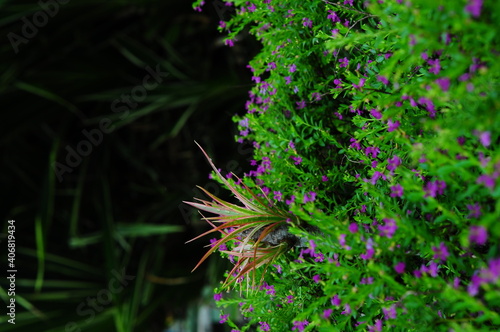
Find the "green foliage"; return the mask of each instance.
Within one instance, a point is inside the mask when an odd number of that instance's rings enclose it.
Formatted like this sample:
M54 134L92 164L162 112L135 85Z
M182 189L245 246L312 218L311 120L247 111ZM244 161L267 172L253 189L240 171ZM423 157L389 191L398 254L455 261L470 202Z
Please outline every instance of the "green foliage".
M500 187L497 183L500 175L500 109L498 92L500 37L497 23L500 18L500 4L495 1L306 1L226 1L237 8L235 17L219 27L236 44L243 30L248 29L262 44L262 51L249 63L255 85L250 92L246 115L234 118L240 129L239 142L253 142L256 170L246 174L284 210L289 210L308 224L309 228L291 225L288 231L309 241L309 247L297 246L278 259L276 271L268 271L261 287L240 294L215 294L222 309L241 303L241 313L249 320L237 328L245 331L256 325L261 330L289 331L410 330L440 331L459 330L497 330L500 326L500 225Z

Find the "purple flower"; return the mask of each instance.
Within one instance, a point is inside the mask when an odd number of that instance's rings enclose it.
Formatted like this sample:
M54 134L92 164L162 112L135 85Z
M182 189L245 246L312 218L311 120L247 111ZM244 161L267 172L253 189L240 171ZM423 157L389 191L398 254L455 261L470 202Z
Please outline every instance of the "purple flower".
M313 94L312 92L311 99L313 99L315 101L320 101L321 99L321 95L319 93L315 92Z
M213 297L215 301L220 301L222 298L222 294L220 293L215 293Z
M368 260L372 258L373 258L375 251L373 248L368 248L366 253L360 255L360 257L364 260Z
M357 84L353 84L353 86L355 89L359 89L363 87L365 84L366 80L365 78L361 78L359 82L359 84L355 85Z
M380 232L380 236L384 236L390 238L392 238L397 229L396 221L393 219L388 218L384 218L383 220L385 224L383 225L378 225L378 229Z
M313 279L315 283L319 283L321 280L320 275L315 275L314 274Z
M276 292L275 289L273 285L269 285L265 287L267 289L266 294L273 296L277 293Z
M221 324L225 323L228 319L229 315L220 315L220 319L219 323Z
M467 5L465 7L465 11L469 12L473 17L478 17L480 16L483 3L483 0L469 0Z
M350 224L348 228L351 233L357 233L358 231L358 226L357 224L353 222L353 223Z
M393 122L392 119L389 119L388 122L388 132L391 132L397 129L400 125L400 121Z
M355 139L356 138L351 138L350 141L351 142L350 147L355 148L358 150L360 150L361 149L360 142Z
M346 315L352 314L351 313L352 311L350 306L349 304L345 304L344 309L345 310L341 312L341 314Z
M290 199L285 200L285 203L288 205L292 205L290 204L294 203L295 199L295 196L293 195L291 195Z
M441 70L440 61L439 59L430 59L427 61L430 66L429 71L430 72L437 75L440 71Z
M390 197L402 197L403 195L404 190L402 186L400 184L396 184L396 185L390 187L391 191Z
M294 321L293 324L292 331L295 330L302 331L306 328L305 327L310 323L306 320L302 321Z
M384 320L392 319L396 319L397 315L396 308L394 304L387 308L382 308L384 315Z
M374 118L378 119L378 120L382 118L382 114L376 109L372 109L371 108L370 113Z
M373 277L368 277L366 278L362 278L360 282L360 284L366 284L368 285L373 283L374 279Z
M324 319L328 319L331 315L333 313L333 309L327 309L323 312L322 316Z
M379 319L378 318L375 322L374 326L372 326L368 325L368 332L378 332L382 331L382 321Z
M469 240L471 243L475 243L479 245L483 245L486 243L488 236L487 229L482 226L471 225L469 232Z
M234 41L231 39L227 39L224 41L226 43L224 44L230 47L233 47L234 45Z
M323 183L324 182L327 182L328 181L328 177L325 175L323 175L321 179Z
M293 64L289 67L289 71L292 73L296 71L296 66L297 65Z
M376 158L380 152L380 148L378 147L368 147L366 148L365 149L365 154L366 156L370 156L370 154L372 158Z
M306 107L306 105L305 101L301 100L303 101L297 102L296 101L297 107L298 110L302 109Z
M287 295L287 303L293 303L294 296L293 295L289 295L288 297Z
M479 292L479 288L482 282L482 279L477 275L473 275L471 279L471 283L468 285L467 290L469 294L469 295L474 296Z
M340 68L345 67L347 67L349 63L349 61L347 57L345 57L343 58L338 60L340 64L339 66ZM334 82L335 84L335 81Z
M316 197L316 193L312 191L309 191L311 192L305 194L303 199L303 203L312 202L314 202Z
M477 203L473 204L469 204L468 203L467 208L471 213L466 217L469 218L478 218L482 215L481 210L481 206Z
M434 253L433 259L437 259L442 261L446 261L446 260L449 255L448 249L444 243L445 242L441 242L439 246L440 247L437 247L433 246L432 249Z
M387 85L389 82L387 78L381 75L379 75L378 77L377 75L377 80L381 82L385 85Z
M340 19L336 13L337 12L331 11L333 10L328 10L329 16L328 14L327 19L331 19L332 21L332 23L340 22Z
M444 190L446 187L446 182L437 180L435 181L428 182L424 189L425 193L424 197L436 197L437 194L441 195L444 194Z
M475 135L478 136L479 140L484 147L488 147L491 143L491 133L488 131L481 132L476 130Z
M303 26L307 27L312 28L312 20L308 18L303 18Z
M485 184L483 185L492 190L495 186L495 178L491 176L483 174L484 175L479 176L476 181L477 184Z
M435 82L437 83L444 92L448 91L450 86L450 79L448 78L437 78Z
M341 302L342 302L337 294L332 298L331 299L331 304L335 306L340 306Z
M371 180L370 178L370 183L374 185L377 183L378 179L383 178L381 179L385 180L387 179L385 175L382 173L378 171L375 171L373 174Z
M390 158L386 161L388 161L388 164L387 169L392 172L393 171L400 165L401 165L402 159L396 155L394 155L392 159Z
M397 273L400 274L404 273L405 269L405 264L404 262L400 262L396 264L394 268Z
M260 326L260 328L261 330L267 332L265 331L270 331L270 327L268 323L266 322L259 322Z
M284 76L287 85L291 83L291 76L286 76L285 78Z

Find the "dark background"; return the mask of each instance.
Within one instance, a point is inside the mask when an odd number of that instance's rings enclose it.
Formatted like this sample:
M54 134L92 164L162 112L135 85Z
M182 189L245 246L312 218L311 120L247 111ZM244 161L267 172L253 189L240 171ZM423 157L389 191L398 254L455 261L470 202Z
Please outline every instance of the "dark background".
M246 65L259 48L248 36L232 49L223 45L223 35L217 31L218 21L229 19L232 10L222 7L220 2L208 0L202 13L194 11L189 0L40 1L0 1L0 81L1 213L0 245L2 274L7 272L7 220L15 220L16 255L16 325L8 324L5 304L0 311L1 331L145 331L196 331L192 327L178 328L179 322L196 319L190 308L212 302L211 288L216 285L226 267L224 261L213 259L191 274L192 269L203 254L209 238L185 245L186 241L207 229L195 211L182 205L182 201L200 195L195 186L209 186L209 167L193 141L199 142L212 157L218 167L241 174L247 167L252 151L233 142L236 128L230 117L242 113L251 81ZM123 112L113 112L113 102L141 89L148 67L167 73L159 85L147 91L145 96L130 97L135 104ZM0 297L8 304L8 283L2 277ZM225 191L212 184L212 191L225 196ZM119 277L122 273L135 277L127 282ZM110 126L110 133L100 126L100 122ZM95 305L87 301L97 299Z

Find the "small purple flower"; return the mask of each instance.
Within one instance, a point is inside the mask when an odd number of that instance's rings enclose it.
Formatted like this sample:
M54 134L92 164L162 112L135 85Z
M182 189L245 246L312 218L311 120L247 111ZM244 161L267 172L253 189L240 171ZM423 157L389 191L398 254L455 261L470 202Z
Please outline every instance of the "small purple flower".
M284 76L287 85L291 83L291 76L286 76L285 78Z
M288 205L292 205L290 204L294 203L295 199L295 196L293 195L291 195L290 199L285 200L285 203Z
M404 190L402 186L400 184L396 184L396 185L390 187L391 191L390 197L402 197L403 195Z
M296 71L296 66L297 65L293 64L289 67L289 71L292 73Z
M312 191L309 191L311 192L305 194L303 199L303 203L312 202L314 202L316 198L316 193Z
M339 64L340 63L339 67L341 68L343 67L347 67L349 63L349 61L347 57L345 57L343 58L338 60ZM335 81L334 82L335 84Z
M304 100L303 100L299 102L296 102L297 106L298 111L299 110L302 109L306 107L306 104Z
M342 301L340 299L338 295L337 294L332 298L331 299L331 304L335 306L340 306Z
M320 101L321 99L321 95L319 93L315 92L313 94L312 92L311 99L313 99L315 101Z
M425 193L424 197L436 197L439 193L439 195L443 195L444 194L444 190L446 187L446 183L443 181L438 180L434 181L428 182L424 189Z
M397 316L396 307L393 303L389 308L382 308L384 315L384 320L392 319L396 319Z
M491 176L484 174L480 176L479 176L476 181L477 184L483 184L488 188L492 190L495 186L495 178Z
M229 315L220 315L220 319L219 323L222 324L226 322L227 322Z
M351 142L350 147L355 148L358 150L362 149L361 148L360 142L355 139L356 138L351 138L350 141Z
M387 85L389 82L387 78L381 75L379 75L378 77L377 75L377 80L381 82L385 85Z
M308 18L303 18L303 26L310 28L312 28L312 20Z
M437 75L440 71L441 69L440 60L438 59L430 59L427 61L430 66L429 71L430 72Z
M322 316L324 319L328 319L331 315L333 313L333 309L327 309L323 312Z
M213 297L215 301L220 301L222 298L222 293L215 293Z
M267 332L265 331L270 331L270 327L268 323L266 322L259 322L260 326L259 327L262 331Z
M294 321L293 324L292 331L297 330L300 332L300 331L304 331L305 327L310 323L306 320L302 321Z
M352 313L352 312L351 308L349 304L345 304L344 309L345 310L341 312L341 314L346 315L348 315Z
M274 191L274 196L273 198L277 201L282 201L282 193L279 191Z
M234 41L231 39L227 39L224 41L225 45L226 45L230 47L233 47L234 45Z
M365 155L367 156L371 156L373 158L377 158L377 157L380 152L380 148L378 147L368 147L366 148L365 149Z
M478 17L480 16L483 3L483 0L469 0L467 5L465 7L465 11L469 12L472 16L477 18Z
M449 255L448 249L444 243L445 242L441 242L439 246L440 247L433 246L432 249L434 253L433 259L436 259L442 261L446 261L446 260Z
M294 297L293 295L289 295L288 297L287 295L287 303L293 303L294 301L294 299L293 301Z
M475 132L475 135L478 136L480 142L484 147L488 147L491 143L491 133L488 131L486 131L482 132L479 131Z
M469 234L469 241L476 244L480 245L484 245L487 241L488 235L486 228L482 226L473 225L470 227Z
M373 258L375 251L373 248L368 248L366 253L360 255L360 257L364 260L368 260L372 258Z
M383 220L385 224L383 225L378 225L378 229L380 232L380 236L384 236L390 238L392 238L397 229L396 221L393 219L388 218L384 218Z
M353 223L350 224L348 228L351 233L356 233L358 232L358 228L359 228L357 224L353 222Z
M329 180L327 176L325 175L323 175L321 179L323 183L324 182L327 182Z
M400 165L401 165L402 161L401 158L396 155L394 155L393 158L390 158L386 161L388 161L388 164L387 169L392 172L393 171Z
M450 86L450 79L448 78L439 78L435 81L444 92L448 91Z
M358 84L353 84L353 86L355 89L359 89L363 87L365 84L366 80L365 78L361 78Z
M400 274L404 273L405 269L405 267L406 267L404 262L398 262L394 267L395 271L399 274Z
M320 275L315 275L313 276L313 280L315 283L319 283L321 280Z
M467 208L470 212L470 214L466 217L469 218L478 218L482 215L481 210L481 206L477 203L473 204L467 204Z
M371 109L370 112L371 115L376 119L380 120L382 118L382 114L376 109Z
M340 19L336 13L337 12L331 11L333 10L328 10L329 16L328 14L327 19L331 19L332 21L332 23L340 22Z
M400 125L400 121L397 121L393 122L392 119L389 119L388 122L388 132L391 132L397 129Z

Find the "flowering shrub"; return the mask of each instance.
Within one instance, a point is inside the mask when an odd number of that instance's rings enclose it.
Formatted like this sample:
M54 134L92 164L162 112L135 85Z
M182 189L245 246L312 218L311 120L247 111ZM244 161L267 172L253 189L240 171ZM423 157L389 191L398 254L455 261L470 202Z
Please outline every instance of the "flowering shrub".
M235 0L225 2L237 10L229 22L221 22L220 29L227 34L226 45L235 45L242 30L247 30L262 43L262 50L249 64L255 85L249 93L245 116L234 117L240 129L239 142L250 141L254 147L254 170L244 176L271 199L273 204L304 222L289 224L286 231L305 241L274 257L272 268L268 268L261 283L241 293L217 291L215 298L222 311L223 321L237 332L252 328L263 331L423 330L427 331L498 330L500 326L500 185L500 162L499 41L500 1L460 0L309 1L277 0L245 1ZM223 313L237 305L245 319L241 322ZM195 7L203 10L201 0Z

